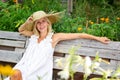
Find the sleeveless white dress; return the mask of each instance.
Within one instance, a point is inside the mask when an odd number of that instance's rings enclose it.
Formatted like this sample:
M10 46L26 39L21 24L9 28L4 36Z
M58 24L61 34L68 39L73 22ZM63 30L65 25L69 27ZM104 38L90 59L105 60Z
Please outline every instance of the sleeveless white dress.
M20 61L15 65L14 69L19 69L21 71L23 80L38 80L38 76L40 79L41 80L52 80L53 66L53 56L54 48L52 48L52 42L51 44L52 40L51 38L53 34L54 33L49 33L46 38L39 43L38 42L38 36L32 35L30 39L29 40L29 44L24 54L24 55ZM8 78L4 80L9 80L9 78Z

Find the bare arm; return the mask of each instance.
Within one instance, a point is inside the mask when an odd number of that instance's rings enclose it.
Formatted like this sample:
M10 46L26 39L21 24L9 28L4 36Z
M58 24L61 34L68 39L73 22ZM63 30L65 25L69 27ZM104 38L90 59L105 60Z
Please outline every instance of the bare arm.
M66 40L77 39L83 38L84 39L91 39L99 41L103 43L109 43L110 40L106 37L99 37L88 34L84 33L58 33L56 34L55 34L53 39L57 42L56 43L62 40ZM56 39L55 40L55 38L56 38Z
M30 24L31 26L32 20L31 16L30 18L29 16L28 20L19 27L18 30L20 33L21 34L25 35L26 36L30 36L34 33L30 30L30 27L28 31L27 26L28 28Z

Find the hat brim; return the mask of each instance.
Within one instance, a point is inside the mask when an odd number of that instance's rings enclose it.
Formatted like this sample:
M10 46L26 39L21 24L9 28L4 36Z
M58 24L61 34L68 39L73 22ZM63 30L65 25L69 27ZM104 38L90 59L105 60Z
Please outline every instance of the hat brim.
M58 13L48 14L47 14L41 17L37 17L36 20L35 18L33 22L35 22L35 21L45 17L49 19L52 24L58 21L62 18L63 12L56 12Z
M48 18L51 23L52 24L60 20L63 16L63 12L59 12L55 13L51 14L53 13L49 14L47 14L41 17L36 17L38 18L34 19L32 23L25 26L26 28L26 30L31 31L33 30L35 22L40 19L46 17ZM32 18L32 15L31 16Z

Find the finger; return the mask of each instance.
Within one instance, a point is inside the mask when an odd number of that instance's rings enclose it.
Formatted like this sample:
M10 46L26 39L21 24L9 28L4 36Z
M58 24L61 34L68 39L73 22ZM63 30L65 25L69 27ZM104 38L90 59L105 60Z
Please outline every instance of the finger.
M105 45L106 44L110 43L110 41L104 41Z
M111 40L109 38L105 37L106 40Z

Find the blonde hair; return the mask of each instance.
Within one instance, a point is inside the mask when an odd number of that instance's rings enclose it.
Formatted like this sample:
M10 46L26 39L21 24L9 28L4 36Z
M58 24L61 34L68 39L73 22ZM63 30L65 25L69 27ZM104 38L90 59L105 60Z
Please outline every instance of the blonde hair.
M33 28L33 34L37 36L40 36L40 32L38 31L37 26L36 28L37 22L39 20L34 21L33 25L34 23ZM53 32L52 28L52 24L48 18L46 16L45 18L47 21L49 25L48 27L47 25L47 28L48 30L47 29L48 33L52 33Z

